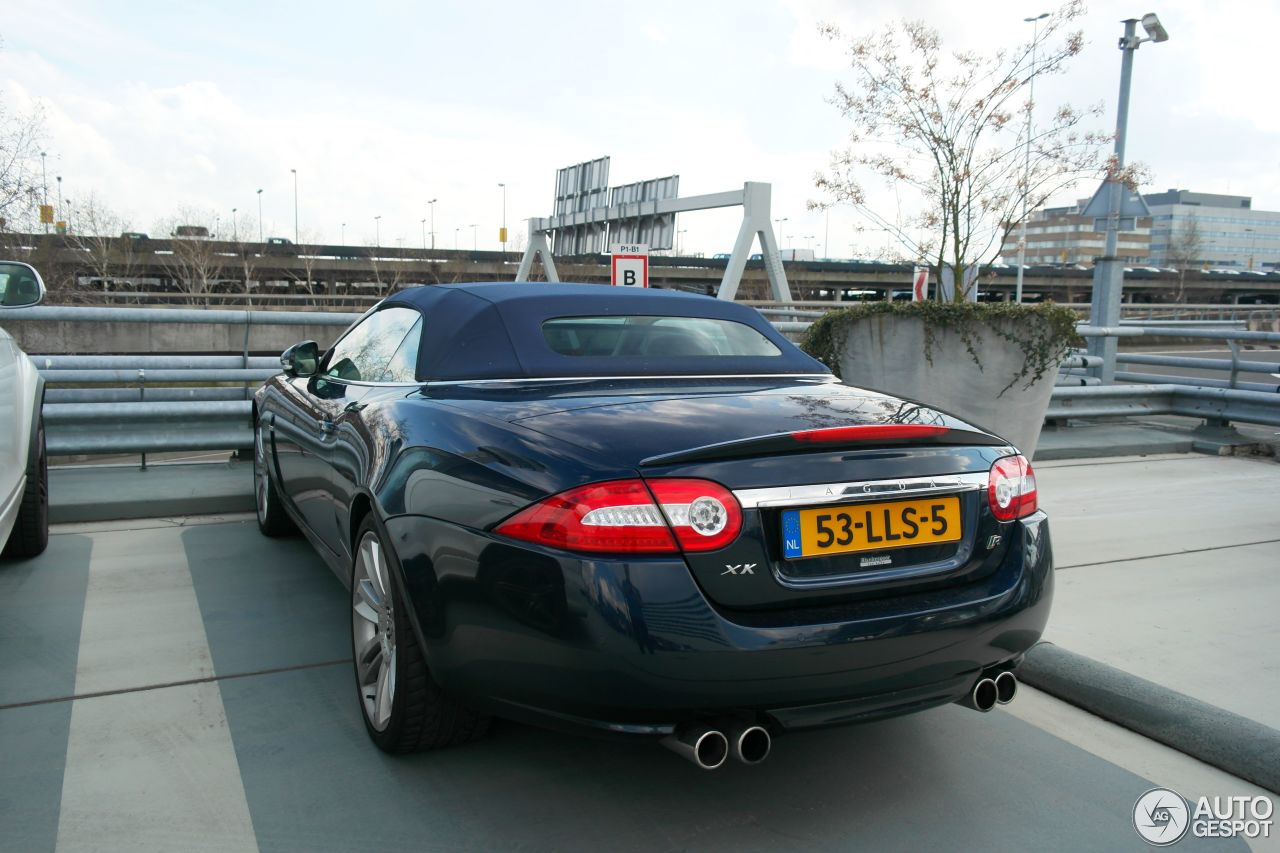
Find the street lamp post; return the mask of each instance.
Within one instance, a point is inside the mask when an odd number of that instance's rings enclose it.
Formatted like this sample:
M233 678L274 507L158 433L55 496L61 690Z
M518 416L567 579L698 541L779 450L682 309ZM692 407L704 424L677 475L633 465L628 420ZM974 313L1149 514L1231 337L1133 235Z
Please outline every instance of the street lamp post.
M430 213L431 232L431 249L435 250L435 238L436 232L434 226L434 206L438 199L432 198L428 202Z
M46 152L41 150L42 176L42 199L41 204L46 207L48 206L47 187ZM44 223L46 235L49 229L49 223Z
M262 197L263 189L259 188L256 192L257 192L259 212L258 222L259 228L259 241L260 243L264 242L263 228Z
M1024 18L1024 22L1033 22L1033 40L1031 48L1031 58L1026 128L1026 138L1024 160L1023 193L1016 277L1015 301L1021 303L1023 299L1023 284L1026 248L1028 207L1030 191L1030 180L1029 173L1032 132L1032 111L1034 104L1034 81L1036 74L1036 50L1038 42L1038 22L1050 14L1046 12L1037 16Z
M1256 244L1256 231L1252 228L1245 228L1244 232L1251 235L1250 238L1250 248L1247 269L1253 271L1254 263Z
M340 226L340 244L345 246L345 229L346 223L342 222Z
M687 229L680 229L677 233L677 255L682 255L683 251L683 235L687 233Z
M293 175L295 211L295 244L299 244L299 229L298 206L298 194L297 169L289 169Z
M427 221L424 217L421 221L422 235L422 241L424 252L427 248L426 231L426 221Z
M1124 165L1126 134L1134 53L1143 41L1162 42L1169 38L1155 13L1149 13L1140 19L1148 38L1137 38L1136 33L1137 19L1124 20L1125 32L1118 45L1122 53L1122 63L1115 142L1112 169L1104 185L1109 192L1104 255L1095 264L1091 301L1090 325L1097 327L1114 327L1119 325L1123 283L1123 265L1116 256L1123 190L1122 173ZM1102 384L1112 384L1114 380L1117 339L1113 337L1089 337L1088 353L1103 358L1099 376Z
M506 211L507 204L506 191L506 184L501 181L498 185L502 190L503 201L502 208L501 240L503 253L506 253L507 234Z
M374 219L375 221L375 248L380 246L380 223L381 215L375 215Z
M473 252L477 250L477 238L478 224L471 224L470 226L473 230Z
M57 204L56 221L63 221L62 212L62 175L56 176L57 190Z
M455 227L455 237L454 246L455 252L458 248L458 236L460 231L460 227Z
M237 208L233 207L232 209L233 235L233 241L238 242L238 233Z

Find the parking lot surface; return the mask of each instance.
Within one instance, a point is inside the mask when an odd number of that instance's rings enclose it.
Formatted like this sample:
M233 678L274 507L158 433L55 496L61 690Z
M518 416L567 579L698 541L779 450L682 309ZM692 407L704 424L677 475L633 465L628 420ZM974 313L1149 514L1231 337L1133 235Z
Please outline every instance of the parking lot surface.
M1187 797L1259 793L1245 783L1025 687L1013 705L986 715L951 706L896 720L782 737L766 764L704 773L653 743L605 743L501 723L484 741L451 750L400 758L379 754L365 735L354 695L345 590L302 540L265 540L248 516L74 524L56 528L49 551L35 560L0 567L0 850L569 850L1146 849L1131 824L1134 801L1149 788L1168 785ZM1186 512L1206 518L1208 552L1228 589L1277 566L1275 544L1241 569L1234 544L1275 512L1224 532L1208 509L1223 497L1168 503L1167 524L1138 533L1111 522L1109 505L1125 498L1102 487L1132 481L1160 500L1152 484L1220 477L1266 490L1280 471L1275 464L1196 456L1127 463L1044 467L1040 486L1054 518L1062 603L1048 635L1065 646L1107 634L1139 646L1147 636L1122 610L1087 607L1090 586L1109 599L1147 601L1143 561L1174 568L1170 588L1199 596L1204 585L1185 586L1194 570L1151 556L1183 551L1191 541ZM1248 620L1275 601L1275 582L1241 588ZM1177 849L1247 849L1242 840L1187 839ZM1246 714L1276 694L1274 678L1237 709ZM1156 661L1157 645L1113 663ZM1227 686L1249 685L1252 674L1237 672Z

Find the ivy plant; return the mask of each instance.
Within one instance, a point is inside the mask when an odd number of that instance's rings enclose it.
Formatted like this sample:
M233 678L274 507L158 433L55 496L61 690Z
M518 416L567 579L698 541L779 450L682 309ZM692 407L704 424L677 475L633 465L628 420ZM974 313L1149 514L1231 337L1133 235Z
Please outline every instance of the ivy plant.
M957 333L978 370L984 369L977 356L976 344L984 337L994 335L1019 346L1024 356L1022 369L1000 393L1025 380L1025 388L1055 371L1069 349L1082 343L1075 330L1078 317L1072 310L1052 303L1028 304L1008 303L956 303L927 300L922 302L888 301L867 302L829 312L814 322L806 332L800 346L806 353L823 362L841 379L840 355L853 325L880 317L918 318L924 325L924 356L931 367L940 329Z

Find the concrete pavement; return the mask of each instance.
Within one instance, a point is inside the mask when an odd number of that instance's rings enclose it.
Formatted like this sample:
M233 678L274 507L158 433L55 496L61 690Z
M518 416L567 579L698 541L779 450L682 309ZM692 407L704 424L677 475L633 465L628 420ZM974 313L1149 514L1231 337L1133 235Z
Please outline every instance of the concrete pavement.
M1157 784L1187 795L1259 795L1256 788L1029 690L1013 705L985 716L953 705L898 720L783 737L766 765L704 773L650 743L604 743L508 724L476 744L437 753L392 759L367 743L351 685L346 592L301 540L265 540L248 517L148 520L62 526L45 556L0 570L0 756L0 850L596 850L1103 849L1145 849L1132 826L1133 802ZM1244 850L1242 841L1186 839L1178 848ZM140 596L154 615L131 619ZM135 579L127 567L143 557Z

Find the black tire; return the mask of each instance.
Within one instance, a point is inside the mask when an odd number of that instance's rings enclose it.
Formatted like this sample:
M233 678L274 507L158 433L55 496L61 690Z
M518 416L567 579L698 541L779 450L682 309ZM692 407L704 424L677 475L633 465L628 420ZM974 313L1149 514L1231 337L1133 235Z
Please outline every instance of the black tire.
M31 558L43 553L47 547L49 535L48 522L49 512L47 459L43 418L39 417L34 451L28 460L26 471L26 481L18 515L3 552L4 556L19 558Z
M254 430L255 444L253 460L254 487L257 521L261 533L272 538L288 536L297 532L296 526L285 510L271 474L271 467L266 457L266 442L260 424L255 424Z
M386 753L401 754L443 748L468 742L482 737L489 728L490 718L463 705L445 694L432 678L421 647L407 615L407 607L398 582L399 563L393 551L383 540L371 516L366 516L359 530L352 570L352 611L351 618L353 670L358 702L367 732L377 747ZM357 562L360 558L360 545L370 536L374 537L387 562L392 604L391 620L395 642L394 691L389 719L380 731L371 720L365 699L367 688L361 684L356 635L356 602L360 599L356 581Z

